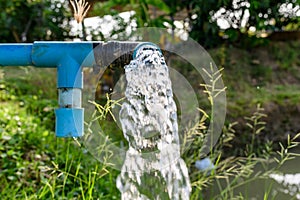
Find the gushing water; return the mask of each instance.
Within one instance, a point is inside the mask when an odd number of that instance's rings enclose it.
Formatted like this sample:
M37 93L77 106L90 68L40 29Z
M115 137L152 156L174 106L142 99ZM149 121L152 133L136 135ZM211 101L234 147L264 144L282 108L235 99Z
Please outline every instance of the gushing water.
M191 188L186 165L180 157L180 150L176 109L176 105L173 98L173 94L168 69L163 56L159 48L153 44L144 43L136 48L134 58L129 65L125 66L125 72L127 83L125 95L127 100L122 106L120 112L120 120L124 136L129 143L129 147L121 172L117 180L117 187L121 192L123 200L163 200L168 199L177 200L181 199L184 200L189 199Z

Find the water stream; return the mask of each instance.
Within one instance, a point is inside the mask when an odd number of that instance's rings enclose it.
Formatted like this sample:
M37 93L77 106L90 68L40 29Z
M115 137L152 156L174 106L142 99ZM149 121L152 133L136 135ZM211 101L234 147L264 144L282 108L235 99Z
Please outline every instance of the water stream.
M125 66L125 73L127 84L125 94L126 100L122 105L119 116L124 136L129 144L129 149L127 150L125 160L116 184L122 195L122 199L131 200L137 199L141 200L152 199L158 200L160 199L185 200L189 199L191 188L186 165L180 157L180 151L176 107L173 97L172 87L169 75L168 67L160 50L155 44L144 43L137 47L134 54L134 58L129 65Z

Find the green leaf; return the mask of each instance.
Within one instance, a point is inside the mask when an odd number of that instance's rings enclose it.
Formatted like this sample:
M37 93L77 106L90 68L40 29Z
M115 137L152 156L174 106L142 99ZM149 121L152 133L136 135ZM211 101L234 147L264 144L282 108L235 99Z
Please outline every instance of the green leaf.
M150 5L155 6L155 7L160 9L162 11L166 12L166 14L169 14L170 13L170 9L169 6L167 6L163 0L146 0L145 2Z

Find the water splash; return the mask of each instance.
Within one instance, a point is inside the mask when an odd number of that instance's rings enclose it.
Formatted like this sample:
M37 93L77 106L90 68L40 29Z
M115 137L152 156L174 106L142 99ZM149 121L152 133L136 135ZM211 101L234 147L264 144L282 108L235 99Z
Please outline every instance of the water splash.
M117 186L122 194L122 199L131 200L136 199L140 200L153 199L157 200L161 199L184 200L189 199L191 188L186 165L180 157L180 151L176 109L176 105L173 98L173 94L168 69L163 56L160 50L155 44L144 43L137 47L133 59L129 65L125 66L125 72L127 85L125 94L127 101L123 103L120 112L120 120L124 136L130 145L120 174L117 179Z

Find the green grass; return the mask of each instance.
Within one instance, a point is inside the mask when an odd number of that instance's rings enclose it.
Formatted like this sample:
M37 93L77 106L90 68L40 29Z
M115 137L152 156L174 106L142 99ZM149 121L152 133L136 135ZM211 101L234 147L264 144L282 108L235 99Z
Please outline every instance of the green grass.
M272 130L272 121L283 121L287 118L292 118L289 114L284 112L280 115L275 116L271 113L275 110L287 110L288 107L291 113L300 113L296 110L300 100L299 86L300 84L300 77L299 73L300 65L300 50L299 52L300 41L278 42L271 42L266 46L262 46L252 49L238 49L234 47L226 46L211 50L210 53L219 67L224 67L223 78L224 84L227 88L227 102L228 106L227 113L227 119L230 121L242 121L244 116L251 114L255 108L256 104L259 103L266 108L266 113L270 122L266 127L269 131L279 135L285 132L293 130L300 131L294 123L290 125L291 130L277 130ZM275 120L271 119L275 117Z
M67 139L55 138L54 131L54 108L57 107L55 80L55 73L35 76L29 74L28 70L36 73L39 71L31 68L22 71L19 67L19 80L15 75L15 69L10 69L5 71L7 79L0 81L0 155L0 166L1 171L0 176L0 199L95 199L99 198L104 199L119 199L119 194L115 185L115 179L118 172L111 169L94 159L84 147L80 146L72 139ZM41 80L46 83L50 81L53 88L46 89L47 86L41 84ZM50 89L54 89L53 93Z

